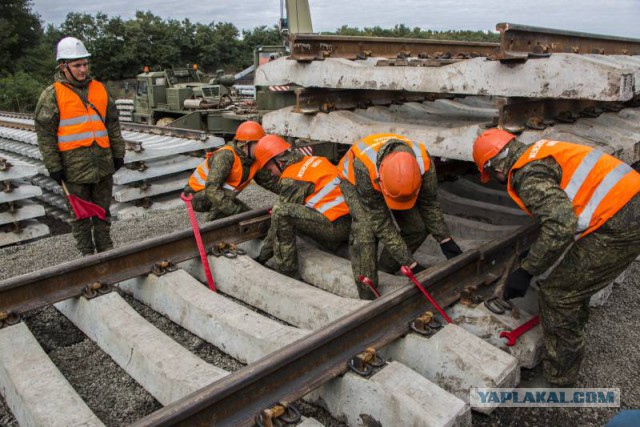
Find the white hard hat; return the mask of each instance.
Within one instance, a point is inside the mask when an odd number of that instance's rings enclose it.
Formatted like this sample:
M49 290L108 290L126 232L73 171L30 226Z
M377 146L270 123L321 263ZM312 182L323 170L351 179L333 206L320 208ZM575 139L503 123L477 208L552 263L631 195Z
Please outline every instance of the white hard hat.
M83 43L79 39L72 37L65 37L57 44L56 61L65 60L72 60L84 58L87 58L91 56L86 49Z

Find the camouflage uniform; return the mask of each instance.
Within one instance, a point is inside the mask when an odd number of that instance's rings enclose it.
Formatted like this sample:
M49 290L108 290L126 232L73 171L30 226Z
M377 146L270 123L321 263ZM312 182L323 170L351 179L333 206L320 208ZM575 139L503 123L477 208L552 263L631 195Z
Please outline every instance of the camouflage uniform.
M39 148L45 165L50 173L63 171L65 183L70 194L74 194L81 198L92 202L104 208L107 214L106 220L101 220L96 217L72 221L72 232L77 242L77 246L83 255L93 254L95 249L100 252L113 248L110 236L110 216L109 207L111 203L114 168L114 158L123 159L125 155L125 143L121 134L117 109L113 100L109 95L105 121L111 148L102 148L95 143L88 147L84 147L62 152L58 150L57 134L60 117L55 88L52 84L44 90L39 99L35 113L35 125ZM62 72L58 71L55 76L56 81L71 84L87 98L89 78L82 82L69 82ZM69 205L69 212L74 212Z
M410 265L415 262L412 255L431 233L438 242L451 237L437 198L437 176L433 161L428 171L423 177L423 182L415 206L408 210L389 210L382 193L374 189L368 170L358 159L354 159L355 186L345 180L340 186L353 218L350 239L350 250L353 272L361 298L373 299L371 291L356 279L362 274L372 279L377 287L378 281L377 269L392 273L397 272L401 265ZM390 140L378 151L377 167L385 156L393 152L413 152L409 146L398 140ZM385 245L378 263L377 257L378 239Z
M251 210L247 205L236 197L239 193L232 190L224 189L223 186L231 172L235 160L233 154L227 150L218 150L209 157L209 170L204 190L194 193L189 185L185 186L184 192L193 194L192 205L196 212L209 212L208 219L212 221ZM274 193L278 193L277 178L265 170L259 170L253 178L261 186ZM228 143L240 158L243 171L242 182L247 180L253 160L247 157L234 141Z
M549 273L545 278L537 280L540 287L539 301L546 353L543 362L546 381L558 386L570 386L575 384L584 352L584 331L589 313L589 301L592 295L606 286L621 273L640 253L640 194L636 194L625 206L597 230L574 242L577 220L570 200L560 186L562 168L551 157L529 163L512 175L513 188L541 225L540 235L531 247L527 256L522 263L522 267L535 277ZM513 140L509 145L509 155L494 167L508 171L529 147Z
M312 183L283 177L280 181L280 200L273 206L270 228L257 261L263 263L273 257L275 262L276 269L286 275L297 278L298 270L298 258L296 242L296 233L300 233L310 237L331 251L336 251L340 244L348 242L351 223L351 218L348 214L341 217L332 222L326 216L314 209L305 206L305 199L316 190ZM300 152L292 152L287 155L285 168L302 160L303 156Z

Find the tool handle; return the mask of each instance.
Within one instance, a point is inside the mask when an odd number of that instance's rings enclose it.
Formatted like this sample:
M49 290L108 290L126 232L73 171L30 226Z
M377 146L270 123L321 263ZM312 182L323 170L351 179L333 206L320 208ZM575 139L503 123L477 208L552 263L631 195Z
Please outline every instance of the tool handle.
M530 319L526 322L519 326L515 329L510 332L515 335L517 337L523 334L534 327L539 324L540 320L539 315L536 315Z
M186 206L196 242L209 287L212 291L217 292L210 268L207 256L205 251L196 217L191 203L192 197L191 193L185 196L183 192L180 197L184 202Z
M411 269L407 266L402 266L401 269L402 274L409 278L420 290L425 296L428 300L439 312L443 317L447 323L452 323L452 320L435 300L426 290L420 283L416 278Z
M371 279L363 275L360 275L358 279L362 283L369 287L378 299L381 296Z

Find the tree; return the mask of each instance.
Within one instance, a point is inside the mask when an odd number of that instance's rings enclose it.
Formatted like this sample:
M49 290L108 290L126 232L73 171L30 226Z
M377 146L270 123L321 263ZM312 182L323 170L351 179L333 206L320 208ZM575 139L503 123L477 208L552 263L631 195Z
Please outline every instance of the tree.
M43 33L39 15L32 11L32 0L3 0L0 3L0 74L13 73L17 68L16 61L24 55L28 47L33 46L38 44Z

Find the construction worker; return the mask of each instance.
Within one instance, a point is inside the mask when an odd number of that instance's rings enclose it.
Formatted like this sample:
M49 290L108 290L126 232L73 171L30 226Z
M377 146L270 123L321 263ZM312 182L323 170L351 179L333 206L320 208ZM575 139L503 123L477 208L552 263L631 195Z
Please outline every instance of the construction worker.
M340 244L348 242L351 220L348 209L339 187L340 182L338 169L327 158L315 156L305 156L299 152L290 150L291 146L279 136L268 135L261 139L256 150L256 157L263 167L279 178L280 199L272 208L271 226L257 261L263 263L273 257L277 271L290 277L299 278L296 239L297 231L312 238L330 250L335 251Z
M584 331L589 312L590 297L615 279L640 253L640 174L618 159L586 146L565 142L541 140L531 145L521 144L513 134L497 129L484 131L476 140L473 147L473 158L481 173L482 182L487 182L491 174L507 186L509 194L519 207L540 222L540 234L519 267L508 276L504 291L504 299L510 299L524 296L533 276L539 276L539 305L546 353L543 362L546 386L569 387L576 383L584 349Z
M196 212L209 212L209 220L219 219L247 211L251 208L235 197L254 179L261 185L269 190L277 192L276 184L278 180L266 171L259 171L260 167L255 161L255 151L257 142L266 134L260 124L254 121L245 121L238 127L234 140L215 151L208 154L205 160L195 169L183 191L187 194L193 194L192 205Z
M350 243L352 266L361 299L370 299L374 297L373 292L358 281L360 274L370 278L377 287L377 269L390 273L396 273L402 265L410 267L415 273L424 270L411 256L431 233L439 243L443 253L448 259L463 253L451 236L437 200L437 178L435 168L429 156L425 145L396 134L373 134L355 142L340 162L339 168L342 181L341 188L353 219ZM377 257L377 244L379 239L383 243L384 248L378 264Z
M35 127L40 153L50 176L59 184L65 183L69 193L96 204L105 209L107 216L105 221L95 217L72 221L72 231L78 248L84 256L111 249L113 245L110 235L109 207L112 199L113 174L124 165L125 143L121 134L117 109L103 84L91 78L89 74L89 53L81 41L72 37L64 37L57 45L56 59L58 63L58 70L54 77L55 83L42 92L35 110Z

